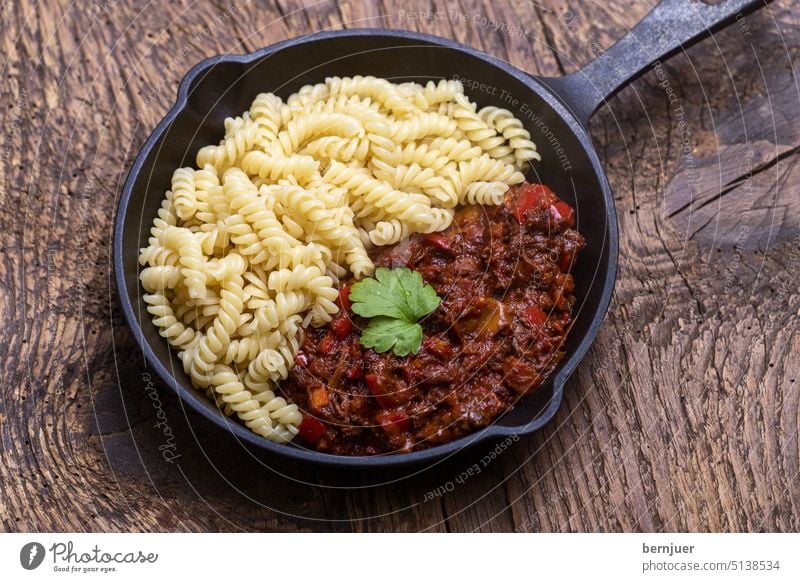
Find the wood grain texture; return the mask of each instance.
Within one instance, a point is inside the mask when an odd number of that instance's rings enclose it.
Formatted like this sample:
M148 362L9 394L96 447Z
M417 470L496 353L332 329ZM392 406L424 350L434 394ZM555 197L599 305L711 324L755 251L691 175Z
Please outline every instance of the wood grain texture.
M0 167L0 310L3 334L0 418L0 528L9 531L791 531L800 530L800 390L800 336L798 332L800 241L798 60L800 8L790 0L781 0L665 63L616 96L593 118L590 130L616 194L621 233L621 268L612 307L594 346L567 386L566 403L553 423L533 437L521 439L484 466L485 450L471 451L418 474L344 474L257 458L164 391L148 370L122 317L111 275L110 239L116 200L132 158L171 103L181 77L195 62L217 53L246 51L316 30L366 26L405 28L446 36L488 52L534 74L559 75L586 63L646 13L647 4L626 0L606 9L601 3L515 2L331 2L161 2L95 0L91 3L17 1L0 8L0 127L3 133Z

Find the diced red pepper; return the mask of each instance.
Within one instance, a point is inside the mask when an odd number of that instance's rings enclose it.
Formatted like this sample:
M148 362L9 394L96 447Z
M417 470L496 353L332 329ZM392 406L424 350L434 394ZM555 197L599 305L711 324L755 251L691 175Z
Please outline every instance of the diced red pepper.
M354 366L348 370L346 374L347 378L353 380L357 380L363 378L363 372L362 368L358 366Z
M423 240L442 251L447 252L451 252L450 240L444 235L440 233L431 233L424 236Z
M339 294L338 299L339 307L345 312L351 309L352 304L349 298L351 287L349 286L344 286L339 290Z
M330 324L331 329L335 336L340 340L345 339L353 329L352 321L348 317L344 316L333 320Z
M550 214L554 220L563 220L568 227L572 227L574 224L574 211L572 207L563 202L557 202L550 206Z
M312 445L316 445L321 439L327 430L324 424L319 420L311 416L305 416L298 426L298 434L307 442Z
M543 325L547 320L547 314L543 311L536 307L531 306L526 308L524 314L528 321L535 327L539 327Z
M410 429L410 419L403 413L395 411L385 411L377 414L376 416L376 420L387 434L393 435Z
M544 209L553 195L552 191L547 187L541 184L533 184L526 187L514 211L518 222L522 224L528 211L537 207Z
M570 269L572 265L573 257L573 253L565 253L560 256L559 267L563 273L567 273Z
M392 398L386 392L379 382L377 376L374 374L365 374L365 381L370 391L375 397L379 405L384 408L390 408L396 404Z
M329 332L320 342L318 349L319 353L323 355L329 355L333 354L336 348L336 341L334 335Z

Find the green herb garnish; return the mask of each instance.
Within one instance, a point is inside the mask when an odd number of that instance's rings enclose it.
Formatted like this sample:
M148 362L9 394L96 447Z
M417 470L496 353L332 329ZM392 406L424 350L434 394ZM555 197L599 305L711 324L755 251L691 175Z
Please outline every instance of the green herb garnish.
M440 303L440 299L431 285L424 283L420 274L405 267L392 269L380 267L376 270L375 278L367 278L353 285L349 295L353 310L356 314L372 319L360 338L361 344L380 353L393 349L394 353L399 356L405 356L419 351L422 341L422 328L417 322L422 317L432 312Z

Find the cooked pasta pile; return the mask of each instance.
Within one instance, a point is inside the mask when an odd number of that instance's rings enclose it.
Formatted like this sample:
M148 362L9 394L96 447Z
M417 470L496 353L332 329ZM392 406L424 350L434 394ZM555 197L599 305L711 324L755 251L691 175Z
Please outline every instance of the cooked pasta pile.
M275 394L275 388L292 367L306 325L324 326L338 310L335 302L339 280L351 274L356 278L372 275L374 268L367 251L374 245L391 245L415 233L442 231L451 224L455 207L461 204L500 205L509 186L525 181L520 169L539 156L528 132L509 111L491 106L479 110L465 95L459 81L395 84L377 77L328 78L324 83L306 86L284 101L270 93L260 94L241 117L226 119L224 140L200 149L196 161L200 169L178 168L152 227L149 246L140 250L141 280L147 294L143 297L159 331L177 350L194 386L205 390L227 414L236 414L251 430L271 440L286 442L295 435L303 416L296 406Z

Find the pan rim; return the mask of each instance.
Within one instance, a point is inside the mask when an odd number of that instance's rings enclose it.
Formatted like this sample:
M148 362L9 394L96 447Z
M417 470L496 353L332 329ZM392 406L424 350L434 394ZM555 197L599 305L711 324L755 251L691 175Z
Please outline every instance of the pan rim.
M378 468L401 467L440 460L485 441L515 435L520 436L531 434L550 422L562 405L564 385L593 343L608 310L615 286L618 264L618 225L613 195L604 170L586 130L561 99L537 77L527 73L493 56L446 38L403 30L367 28L356 28L315 33L278 42L250 53L235 55L217 55L201 61L189 70L180 83L175 102L145 141L131 166L116 208L113 236L113 258L116 287L126 321L146 359L164 383L195 413L199 413L221 429L228 430L238 439L256 447L289 459L305 461L330 467L355 468ZM134 188L146 159L161 137L187 105L191 86L202 74L213 66L224 63L250 64L282 49L332 38L345 38L365 36L418 41L428 46L454 49L484 61L517 79L536 93L553 109L575 134L584 150L598 180L607 211L604 244L608 244L608 262L605 272L597 270L602 290L587 329L574 350L563 362L558 372L549 378L553 385L553 395L545 409L526 424L510 427L493 424L458 439L419 451L360 457L331 455L288 444L274 443L252 432L243 425L212 409L201 405L195 397L197 391L191 391L180 383L155 353L145 336L126 285L123 250L123 234L128 209Z

